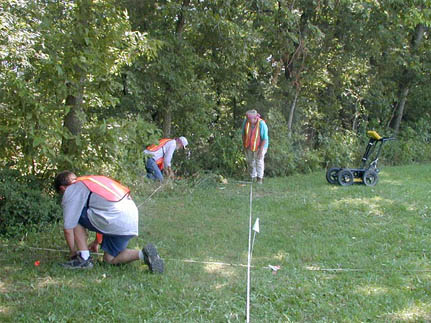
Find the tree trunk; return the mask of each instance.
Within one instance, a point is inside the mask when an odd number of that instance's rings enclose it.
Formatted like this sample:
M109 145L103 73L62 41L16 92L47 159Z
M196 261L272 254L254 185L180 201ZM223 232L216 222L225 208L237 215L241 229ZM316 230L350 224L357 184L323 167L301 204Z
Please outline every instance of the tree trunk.
M176 27L176 31L178 39L182 39L182 35L184 28L185 23L185 19L182 8L187 7L190 5L190 0L184 0L182 6L182 7L178 15L178 19Z
M61 149L62 153L67 157L61 166L65 169L73 169L73 163L72 161L80 155L80 148L77 141L82 131L83 126L85 122L85 114L83 106L84 84L86 77L85 71L77 64L75 64L73 73L77 81L68 85L69 92L66 98L65 106L70 108L64 119L64 127L69 131L72 136L71 138L63 137ZM78 52L84 52L87 47L83 35L83 30L89 27L89 22L93 0L82 0L78 5L77 26L80 26L73 33L73 43L74 49Z
M399 131L405 108L405 105L410 87L414 80L413 80L411 76L407 76L406 78L402 78L401 82L403 83L400 87L400 92L398 102L395 109L393 116L390 122L390 126L394 131L396 133L400 132ZM412 37L410 54L414 55L424 36L425 30L425 26L422 24L418 24L415 29L415 31ZM404 75L409 75L409 71L406 67L403 72Z
M69 131L73 138L63 138L61 150L63 154L72 157L78 153L78 147L76 142L76 138L80 135L84 123L85 117L82 105L83 98L81 93L79 96L69 95L66 99L66 106L70 106L70 110L65 117L64 122L64 127Z
M167 110L163 112L163 137L165 138L169 138L171 135L171 130L172 116L172 112L171 110Z
M292 130L292 126L294 113L296 106L297 101L299 94L299 89L296 89L295 97L292 103L289 114L288 125L288 137L291 138Z
M232 129L238 128L237 127L237 119L239 119L237 103L236 97L233 97L232 102L233 109L232 114L233 112L232 119Z
M162 127L163 133L163 138L169 138L172 133L172 124L173 112L171 108L166 108L168 109L164 110L162 115L163 121ZM184 0L182 4L181 8L178 14L178 18L176 26L176 35L178 40L182 40L185 23L185 18L183 8L190 6L190 0ZM176 90L169 85L168 86L168 93L174 92ZM181 51L180 44L176 49L177 52ZM168 100L165 101L168 107L170 106Z
M407 85L405 86L404 86L400 92L400 96L393 119L392 118L391 128L395 131L393 132L398 133L400 128L401 123L404 111L408 93L409 91L409 86Z
M358 104L355 104L355 109L353 122L352 126L352 130L355 134L358 126L358 122L359 114Z

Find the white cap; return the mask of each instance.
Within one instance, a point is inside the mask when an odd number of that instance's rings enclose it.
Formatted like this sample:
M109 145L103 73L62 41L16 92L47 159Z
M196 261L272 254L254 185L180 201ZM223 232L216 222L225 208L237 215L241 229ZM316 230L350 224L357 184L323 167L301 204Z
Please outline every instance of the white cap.
M179 139L181 142L184 148L185 147L188 145L188 142L186 138L182 136L183 137L179 137Z
M254 116L258 115L258 112L254 109L252 110L248 110L246 113L247 116Z

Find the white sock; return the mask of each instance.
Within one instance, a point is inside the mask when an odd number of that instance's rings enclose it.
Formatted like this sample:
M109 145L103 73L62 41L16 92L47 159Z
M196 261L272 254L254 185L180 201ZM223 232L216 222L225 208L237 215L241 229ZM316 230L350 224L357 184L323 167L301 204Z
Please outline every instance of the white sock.
M144 260L144 255L142 251L143 250L139 250L139 258L140 260Z
M90 254L89 250L80 250L79 253L82 259L87 260L89 258Z

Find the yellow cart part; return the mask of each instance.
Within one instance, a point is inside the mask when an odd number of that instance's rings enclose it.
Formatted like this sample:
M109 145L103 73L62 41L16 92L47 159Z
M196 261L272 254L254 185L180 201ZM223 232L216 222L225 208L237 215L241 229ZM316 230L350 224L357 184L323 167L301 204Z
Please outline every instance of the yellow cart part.
M383 138L376 132L377 131L372 130L371 130L367 132L368 136L374 139L379 140Z

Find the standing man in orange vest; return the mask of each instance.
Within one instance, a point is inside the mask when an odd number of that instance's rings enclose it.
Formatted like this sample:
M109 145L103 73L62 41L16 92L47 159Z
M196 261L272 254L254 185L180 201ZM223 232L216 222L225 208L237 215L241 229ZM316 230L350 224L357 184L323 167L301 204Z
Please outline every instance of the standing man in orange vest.
M173 139L165 138L159 140L159 144L155 145L151 145L147 147L144 153L149 156L146 162L147 178L148 178L162 182L163 180L163 174L169 178L175 176L171 168L171 163L173 156L174 152L179 149L184 148L188 145L188 140L184 137L180 137Z
M246 112L246 116L244 119L242 127L243 143L249 171L252 181L257 181L257 183L262 184L264 175L264 158L269 145L269 141L268 128L265 121L262 119L256 110L250 110Z
M62 202L64 225L64 236L70 251L71 260L62 264L63 267L73 269L87 269L93 267L93 262L89 251L97 252L100 244L104 252L104 261L111 264L122 264L137 260L143 260L149 267L151 272L162 273L164 269L164 262L159 256L154 245L150 243L141 250L126 249L130 239L138 235L138 210L130 195L130 190L121 184L105 176L88 176L78 177L70 171L63 171L57 175L54 181L54 186L57 192L63 195ZM89 246L87 242L87 230L96 232L96 238Z

